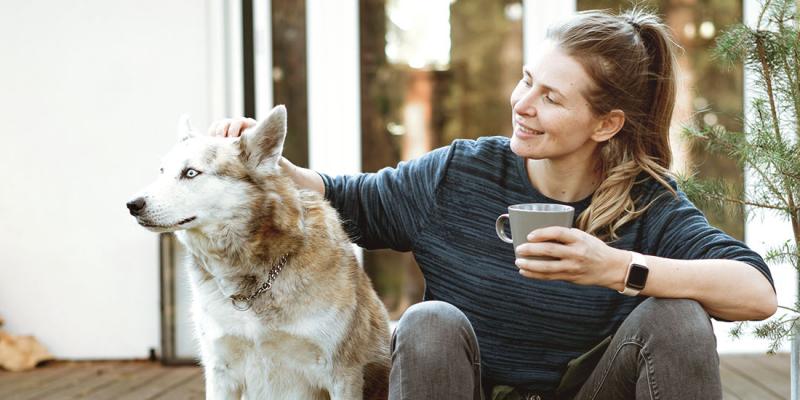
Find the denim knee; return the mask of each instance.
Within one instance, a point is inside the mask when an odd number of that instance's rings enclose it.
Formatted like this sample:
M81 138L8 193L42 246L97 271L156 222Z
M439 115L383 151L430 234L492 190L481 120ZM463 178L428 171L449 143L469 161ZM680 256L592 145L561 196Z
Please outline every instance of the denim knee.
M476 347L474 333L470 323L464 313L454 306L448 303L440 301L425 301L414 305L407 309L399 321L394 334L400 342L407 346L406 351L410 350L421 353L430 351L433 355L444 346L460 346Z
M711 322L707 313L696 300L684 299L649 298L640 304L629 316L623 324L628 335L644 340L649 343L652 351L657 351L661 349L667 351L677 351L686 350L687 355L691 353L698 353L704 357L707 352L716 352L716 340Z

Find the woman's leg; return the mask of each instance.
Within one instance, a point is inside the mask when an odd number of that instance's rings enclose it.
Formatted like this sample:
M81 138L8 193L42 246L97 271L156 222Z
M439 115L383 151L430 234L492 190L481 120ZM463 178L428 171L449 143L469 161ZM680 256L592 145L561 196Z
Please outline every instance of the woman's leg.
M461 399L478 400L482 398L480 379L480 360L478 344L473 328L464 314L454 306L440 301L426 301L412 306L403 314L392 336L392 366L390 375L389 398L393 400L406 399Z
M662 299L650 298L641 303L626 319L618 330L597 366L579 392L575 399L722 399L722 393L719 370L719 359L716 350L716 341L708 315L696 301L683 299Z

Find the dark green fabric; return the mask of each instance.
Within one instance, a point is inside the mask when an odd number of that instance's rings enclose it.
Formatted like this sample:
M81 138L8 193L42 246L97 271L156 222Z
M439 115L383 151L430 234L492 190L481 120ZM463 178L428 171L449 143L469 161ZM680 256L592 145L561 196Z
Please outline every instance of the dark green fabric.
M611 341L612 336L608 336L607 338L590 350L582 355L568 362L566 371L563 375L556 392L559 398L570 398L574 397L589 377L596 367Z
M594 370L603 355L612 339L611 335L587 352L576 358L569 361L566 369L556 390L556 396L560 399L569 399L575 396ZM493 386L491 400L524 400L523 395L513 387L503 385Z
M493 387L491 396L491 400L522 400L522 396L512 387L503 385Z

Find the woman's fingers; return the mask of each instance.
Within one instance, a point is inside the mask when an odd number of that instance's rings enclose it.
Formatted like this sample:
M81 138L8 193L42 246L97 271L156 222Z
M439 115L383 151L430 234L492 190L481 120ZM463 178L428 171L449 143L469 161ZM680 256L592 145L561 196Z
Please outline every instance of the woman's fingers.
M227 129L230 123L231 123L231 119L222 119L214 122L209 126L208 135L214 136L225 137L226 135Z
M255 125L257 121L251 118L239 117L234 118L229 118L221 119L212 123L209 127L208 134L212 136L227 137L238 137L242 135L246 129Z
M570 248L562 243L552 242L542 242L530 243L530 242L521 245L515 249L516 256L527 257L548 257L560 259L568 257L570 254Z
M241 135L241 131L243 131L243 127L244 121L240 119L233 119L229 125L227 129L226 136L229 137L238 137Z
M568 244L580 240L579 232L582 233L582 231L572 228L568 228L557 226L551 226L549 227L542 228L532 231L527 237L527 241L532 242L554 241Z
M567 273L559 271L553 270L549 272L542 272L541 269L535 270L524 268L520 268L519 273L523 276L527 278L535 279L540 280L559 280L570 281L571 275Z

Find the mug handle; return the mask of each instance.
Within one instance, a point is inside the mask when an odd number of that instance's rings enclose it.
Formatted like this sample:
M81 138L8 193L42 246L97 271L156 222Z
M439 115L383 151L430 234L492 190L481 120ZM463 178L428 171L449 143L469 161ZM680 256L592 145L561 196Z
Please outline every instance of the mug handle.
M505 226L506 222L509 218L509 214L502 214L497 218L496 223L496 233L499 238L503 241L507 243L513 243L513 240L505 235Z

